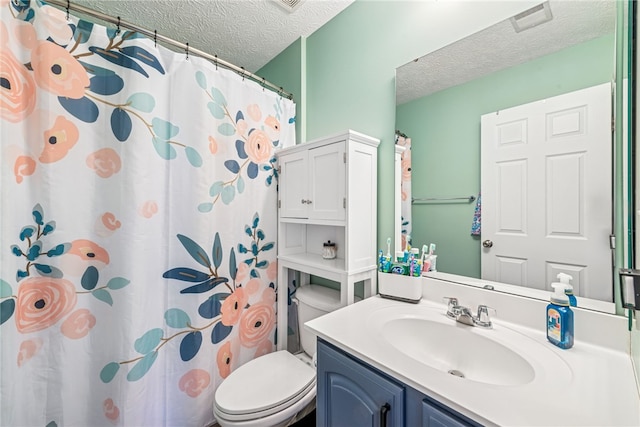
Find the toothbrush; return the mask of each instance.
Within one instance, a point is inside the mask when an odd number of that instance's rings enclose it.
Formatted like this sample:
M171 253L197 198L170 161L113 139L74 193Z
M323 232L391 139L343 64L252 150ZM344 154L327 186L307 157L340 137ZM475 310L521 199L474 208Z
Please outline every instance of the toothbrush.
M422 248L422 252L421 259L423 266L423 272L424 270L424 264L426 260L426 256L428 249L426 244L423 244Z
M429 246L429 254L430 256L434 254L436 247L436 245L432 243Z
M391 239L389 236L387 239L387 258L390 259L391 259L390 247L391 243Z

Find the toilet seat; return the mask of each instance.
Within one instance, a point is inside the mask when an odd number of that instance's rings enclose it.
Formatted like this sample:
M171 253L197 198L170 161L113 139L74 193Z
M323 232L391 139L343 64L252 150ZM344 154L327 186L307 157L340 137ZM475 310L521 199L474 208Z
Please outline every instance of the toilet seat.
M280 412L294 405L302 400L306 402L315 396L316 376L315 370L290 353L285 350L275 352L265 355L251 361L231 373L219 387L215 395L215 410L217 418L223 418L228 421L247 421L265 417Z

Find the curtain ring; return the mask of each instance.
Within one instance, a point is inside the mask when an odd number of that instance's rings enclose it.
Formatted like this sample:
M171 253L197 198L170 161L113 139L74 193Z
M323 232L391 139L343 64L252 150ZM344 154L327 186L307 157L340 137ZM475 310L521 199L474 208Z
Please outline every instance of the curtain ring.
M154 47L157 47L157 30L154 30Z
M216 70L217 72L218 68L218 60L217 62L218 56L216 55L214 55L215 59L214 62Z
M278 93L280 96L281 98L283 95L283 87L279 87L279 89Z
M262 78L262 82L261 84L263 92L264 92L265 88L265 85L266 81L264 77Z
M187 41L186 46L186 60L190 59L189 58L189 44Z
M241 67L242 72L241 73L243 83L245 79L245 68L243 67Z
M66 20L69 20L70 18L70 0L67 0L66 15Z
M116 35L120 33L121 29L120 28L121 23L121 19L119 15L117 18L117 28L115 33Z

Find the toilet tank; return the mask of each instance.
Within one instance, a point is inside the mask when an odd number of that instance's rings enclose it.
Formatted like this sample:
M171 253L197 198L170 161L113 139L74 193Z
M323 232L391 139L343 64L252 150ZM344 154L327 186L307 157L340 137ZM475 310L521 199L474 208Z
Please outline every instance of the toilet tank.
M301 346L304 352L310 356L314 355L316 351L316 335L304 328L304 323L335 310L341 307L340 302L340 291L319 285L310 284L299 287L296 291L296 297L299 301L298 306L298 316Z

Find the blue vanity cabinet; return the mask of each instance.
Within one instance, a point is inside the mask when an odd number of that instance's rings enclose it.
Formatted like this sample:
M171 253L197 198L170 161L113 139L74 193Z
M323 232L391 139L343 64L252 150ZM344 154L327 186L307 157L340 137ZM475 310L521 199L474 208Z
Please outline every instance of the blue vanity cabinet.
M407 404L406 407L406 426L435 427L481 427L481 425L435 400L407 386L406 393Z
M403 426L418 427L477 427L481 425L414 389L390 377L319 338L318 338L317 353L317 392L316 413L317 427L366 427L370 426L381 427L399 427Z
M405 393L403 385L362 364L324 341L318 340L317 355L317 403L316 418L318 427L375 427L399 427L404 426L404 405Z

